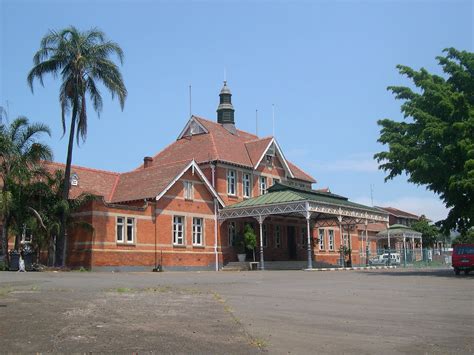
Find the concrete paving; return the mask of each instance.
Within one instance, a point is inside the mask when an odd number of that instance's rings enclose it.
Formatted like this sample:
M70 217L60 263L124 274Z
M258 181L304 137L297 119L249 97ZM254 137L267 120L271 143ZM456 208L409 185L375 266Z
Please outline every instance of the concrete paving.
M250 353L267 352L279 354L342 353L472 353L474 349L474 276L454 276L452 270L406 270L394 269L335 272L277 271L226 272L102 273L78 272L0 273L0 352L134 352L195 353Z

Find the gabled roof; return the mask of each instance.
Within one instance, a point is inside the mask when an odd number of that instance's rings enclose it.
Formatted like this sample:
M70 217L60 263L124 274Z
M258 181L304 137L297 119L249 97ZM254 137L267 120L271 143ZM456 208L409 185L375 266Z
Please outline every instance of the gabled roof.
M253 207L261 207L266 205L281 204L293 202L313 201L323 203L337 207L346 207L379 214L381 213L379 209L352 202L345 197L331 193L299 188L279 183L277 183L268 189L268 193L252 198L243 201L226 207L225 210Z
M276 151L275 153L278 153L279 158L281 161L288 175L293 178L295 177L290 168L288 164L280 147L274 137L272 137L265 148L261 151L260 156L258 160L254 165L254 169L258 169L257 168L260 164L264 158L270 148L273 146Z
M255 167L257 166L262 154L268 146L272 140L272 137L265 137L267 138L258 139L251 141L245 143L245 146L250 159L251 164Z
M377 208L381 209L396 217L406 218L413 219L419 219L419 216L391 207L381 207L377 206Z
M220 124L194 115L187 124L179 139L166 147L153 157L153 165L164 165L171 164L177 161L194 160L199 164L211 161L221 161L236 165L250 168L254 168L265 152L270 142L277 142L271 137L266 137L261 139L254 135L237 129L234 135ZM284 161L294 178L304 181L311 182L316 182L311 176L284 159L282 152L281 155ZM202 128L204 133L188 136L184 135L184 131L191 126L191 122L195 122ZM142 170L142 165L135 170Z
M75 198L84 193L88 193L103 197L106 201L110 200L114 185L117 181L120 174L119 173L107 171L72 165L71 170L71 174L77 174L78 180L78 186L71 186L70 193L70 198ZM65 164L53 162L44 161L43 165L48 171L52 173L57 170L65 171Z
M121 174L113 194L111 201L112 203L125 202L153 198L158 200L173 186L175 182L179 180L183 174L192 168L198 174L214 197L216 197L224 207L224 204L222 200L204 175L199 167L194 160L189 161L182 161L164 165L154 166Z

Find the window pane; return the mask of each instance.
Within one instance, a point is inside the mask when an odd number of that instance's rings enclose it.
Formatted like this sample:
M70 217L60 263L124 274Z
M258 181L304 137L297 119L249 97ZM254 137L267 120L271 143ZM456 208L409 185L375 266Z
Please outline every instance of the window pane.
M123 225L117 224L117 240L118 242L122 242L123 240Z

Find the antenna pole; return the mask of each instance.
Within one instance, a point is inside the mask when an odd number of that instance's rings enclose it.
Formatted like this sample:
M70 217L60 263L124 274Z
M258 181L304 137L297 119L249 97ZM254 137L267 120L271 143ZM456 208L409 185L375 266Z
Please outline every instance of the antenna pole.
M272 113L273 129L273 138L275 135L275 106L276 105L272 104Z
M189 116L191 119L192 115L192 87L193 86L189 85Z
M224 82L226 82L226 67L224 67Z
M255 110L256 114L256 136L258 136L258 109Z

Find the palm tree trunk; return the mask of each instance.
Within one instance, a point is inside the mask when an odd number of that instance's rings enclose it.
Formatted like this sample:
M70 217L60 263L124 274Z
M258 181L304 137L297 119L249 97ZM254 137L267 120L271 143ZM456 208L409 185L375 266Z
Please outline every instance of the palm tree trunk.
M68 146L67 158L65 170L65 174L62 194L63 200L67 201L69 197L71 168L75 129L76 123L77 109L77 105L74 105L71 120L70 132ZM67 218L66 213L63 212L61 218L60 232L56 240L55 261L55 266L63 267L65 262L64 253L66 233L66 226Z
M48 256L47 265L50 266L54 266L55 264L55 248L56 238L54 235L50 234L49 236L48 247Z
M4 254L4 262L6 266L9 266L9 262L8 243L8 235L9 223L7 218L3 218L2 223L3 228L2 229L2 250Z

